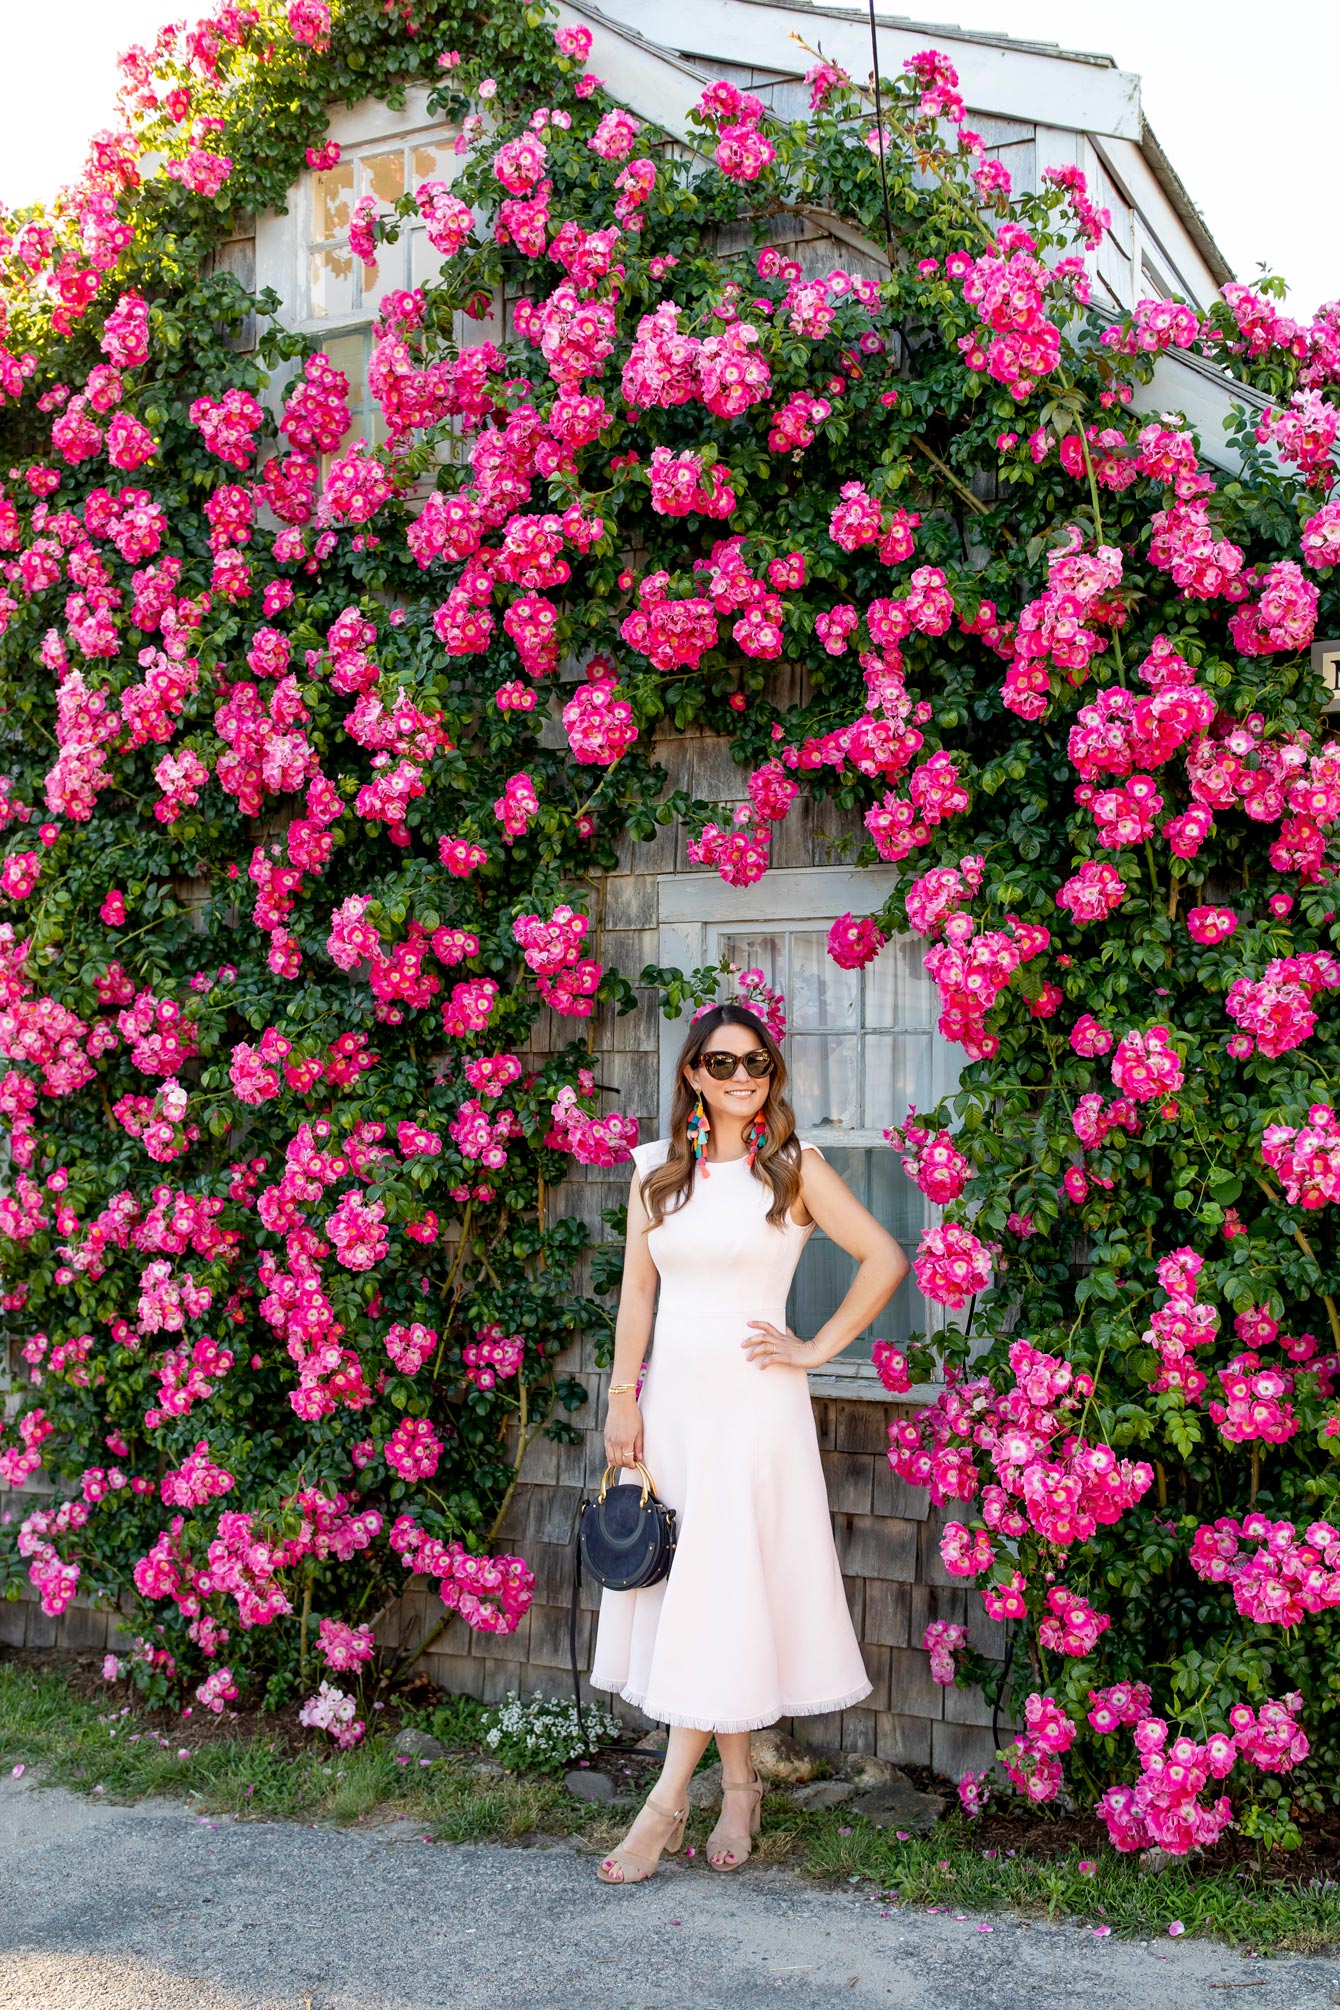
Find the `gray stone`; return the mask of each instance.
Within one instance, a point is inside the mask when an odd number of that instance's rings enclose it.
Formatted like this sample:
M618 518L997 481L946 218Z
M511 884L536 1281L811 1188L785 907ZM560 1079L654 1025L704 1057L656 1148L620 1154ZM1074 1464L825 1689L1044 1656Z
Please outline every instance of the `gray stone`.
M751 1760L760 1778L771 1786L811 1781L819 1768L816 1755L787 1734L771 1727L752 1734L750 1742Z
M719 1806L722 1798L722 1765L718 1761L692 1776L688 1790L688 1802L691 1807L701 1809Z
M841 1776L859 1790L893 1785L912 1786L906 1774L891 1761L867 1753L851 1753L843 1755L840 1767Z
M849 1783L837 1780L821 1780L801 1785L793 1790L790 1797L794 1804L808 1811L818 1811L834 1807L848 1801L852 1796L855 1788Z
M1141 1875L1158 1875L1172 1867L1184 1865L1187 1858L1157 1846L1140 1852L1138 1859L1138 1868ZM1199 1854L1198 1850L1187 1854Z
M575 1769L564 1775L564 1784L571 1797L579 1801L593 1803L605 1803L614 1801L617 1797L617 1790L614 1783L604 1773L594 1770Z
M507 1769L497 1761L485 1758L475 1761L470 1768L471 1777L482 1786L503 1780L507 1775Z
M665 1729L658 1727L649 1731L637 1741L635 1749L642 1752L657 1754L662 1754L667 1750L668 1734Z
M908 1785L894 1782L867 1791L857 1796L851 1803L852 1810L862 1815L876 1827L927 1834L945 1810L944 1796L922 1793Z
M436 1759L443 1755L445 1748L441 1742L427 1733L417 1728L407 1727L400 1730L392 1741L391 1750L397 1756L407 1756L413 1759Z

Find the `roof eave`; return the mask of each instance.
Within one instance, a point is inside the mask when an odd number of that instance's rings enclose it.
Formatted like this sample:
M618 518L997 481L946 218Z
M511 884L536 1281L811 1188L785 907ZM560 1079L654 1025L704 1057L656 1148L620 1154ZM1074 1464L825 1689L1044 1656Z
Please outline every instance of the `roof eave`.
M1202 216L1142 112L1140 147L1156 179L1205 262L1217 286L1221 287L1236 278L1235 272L1207 227Z

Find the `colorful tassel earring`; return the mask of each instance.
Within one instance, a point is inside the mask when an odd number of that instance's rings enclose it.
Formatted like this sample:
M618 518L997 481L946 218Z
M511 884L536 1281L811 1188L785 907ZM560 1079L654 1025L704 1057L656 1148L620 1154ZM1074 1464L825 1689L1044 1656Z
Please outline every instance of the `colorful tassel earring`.
M752 1168L758 1152L767 1141L768 1132L763 1114L760 1112L754 1119L746 1135L747 1163Z
M709 1177L709 1169L703 1158L710 1135L710 1124L700 1092L696 1105L687 1122L686 1131L695 1160L701 1167L704 1179Z

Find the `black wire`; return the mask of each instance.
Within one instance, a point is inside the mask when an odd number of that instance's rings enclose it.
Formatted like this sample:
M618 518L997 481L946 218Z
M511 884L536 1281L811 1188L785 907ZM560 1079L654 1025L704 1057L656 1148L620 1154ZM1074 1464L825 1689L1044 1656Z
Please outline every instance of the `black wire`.
M868 0L871 38L873 77L878 141L878 152L887 253L891 267L893 262L892 235L885 156L885 136L882 118L882 100L879 71L879 59L874 0Z
M1007 1634L1006 1649L1001 1671L998 1689L992 1712L992 1725L993 1743L996 1749L1000 1748L999 1716L1001 1703L1004 1696L1005 1687L1012 1661L1014 1648L1014 1636L1012 1628Z

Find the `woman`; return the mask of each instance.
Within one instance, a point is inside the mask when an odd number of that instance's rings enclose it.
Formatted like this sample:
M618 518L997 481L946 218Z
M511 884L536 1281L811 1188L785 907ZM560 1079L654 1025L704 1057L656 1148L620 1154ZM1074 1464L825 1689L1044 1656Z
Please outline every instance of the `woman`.
M670 1576L651 1588L602 1595L591 1679L671 1727L660 1779L622 1843L597 1870L607 1884L643 1881L683 1840L689 1780L713 1734L723 1764L723 1808L706 1850L713 1868L732 1871L749 1856L763 1789L750 1764L749 1733L781 1717L831 1712L852 1705L871 1690L844 1596L805 1371L828 1363L874 1320L908 1273L904 1252L857 1200L817 1148L797 1142L782 1053L762 1021L742 1005L726 1003L696 1020L679 1058L669 1138L636 1147L605 1439L608 1463L624 1469L644 1459L660 1497L678 1513L678 1539ZM860 1265L843 1303L815 1337L801 1341L785 1327L785 1305L796 1265L815 1223ZM655 1344L639 1408L637 1382L660 1285Z

